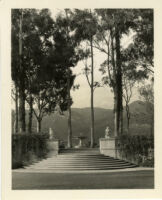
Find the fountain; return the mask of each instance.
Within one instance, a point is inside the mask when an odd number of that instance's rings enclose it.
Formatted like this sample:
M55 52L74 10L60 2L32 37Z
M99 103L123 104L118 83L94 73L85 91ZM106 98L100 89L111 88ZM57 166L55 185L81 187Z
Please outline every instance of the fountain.
M76 146L74 147L77 148L81 148L85 147L84 142L83 142L87 137L82 135L82 134L81 132L79 136L74 136L73 139L78 139L79 140L79 144Z

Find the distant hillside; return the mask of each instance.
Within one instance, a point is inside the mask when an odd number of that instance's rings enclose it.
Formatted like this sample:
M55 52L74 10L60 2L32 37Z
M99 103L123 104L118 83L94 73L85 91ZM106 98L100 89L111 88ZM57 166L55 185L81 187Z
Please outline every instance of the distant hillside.
M130 130L131 134L150 134L151 128L151 117L149 112L145 103L141 101L136 101L130 104L131 117L130 124ZM88 140L90 140L90 124L91 120L90 115L90 108L72 108L72 122L73 136L77 136L81 133L86 136L87 136ZM67 112L65 112L64 115L54 114L48 115L43 118L42 125L42 131L44 132L48 132L50 126L54 131L56 137L62 140L66 140L67 138ZM95 141L97 142L99 138L104 137L104 132L107 125L109 126L112 134L113 134L113 110L109 109L97 108L95 108ZM126 129L126 117L125 108L124 111L124 129ZM36 130L36 120L34 116L33 123L33 130ZM14 119L14 114L12 111L12 115Z

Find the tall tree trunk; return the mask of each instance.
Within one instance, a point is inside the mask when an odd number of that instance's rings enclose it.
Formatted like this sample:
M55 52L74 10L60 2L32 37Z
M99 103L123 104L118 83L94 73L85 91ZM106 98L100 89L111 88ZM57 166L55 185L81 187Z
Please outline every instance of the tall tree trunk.
M130 121L130 115L129 106L127 102L126 104L126 108L127 122L127 129L129 135L129 131Z
M118 91L117 80L118 82L117 78L116 65L115 61L115 57L114 52L115 54L114 41L113 31L112 28L110 32L111 38L111 54L112 58L113 74L113 85L112 83L114 95L114 137L117 137L119 134L119 130L118 126L119 128L118 112Z
M122 92L122 71L121 66L120 49L120 38L118 29L116 28L115 32L116 48L116 57L117 73L117 89L118 87L117 94L117 103L118 101L117 106L117 111L118 123L117 128L119 132L119 134L122 134L123 132L123 109Z
M19 120L20 128L20 132L25 132L26 130L25 114L25 97L24 88L22 87L23 88L19 88Z
M71 101L70 90L70 70L68 67L68 73L67 84L67 88L68 92L67 90L68 96L68 145L67 143L68 147L68 148L72 148L72 131L71 116L71 104L70 99Z
M39 92L38 101L38 113L36 117L37 119L37 133L40 133L41 131L41 126L42 118L41 113L42 115L41 110L41 106L40 101L41 101L40 97L40 93Z
M38 118L37 119L37 133L41 133L41 125L42 119Z
M72 148L72 130L71 117L71 105L68 109L68 148Z
M120 98L121 98L121 105L120 118L120 133L122 136L123 132L123 101L122 94L121 94ZM123 92L121 88L121 93L122 93Z
M68 74L67 81L67 86L68 102L68 139L67 144L68 148L72 148L72 130L71 115L71 98L70 91L71 87L70 82L70 68L67 69ZM66 32L68 36L69 33L68 26L69 26L67 23ZM67 19L68 19L68 14L66 8L65 10L65 14Z
M14 132L17 133L18 133L18 90L17 83L15 83L15 128Z
M118 136L117 125L118 121L116 120L118 119L117 116L117 92L115 87L114 90L114 137L117 137Z
M30 93L29 102L29 114L28 127L28 132L31 133L32 133L32 124L33 110L33 99L31 94Z
M19 85L19 118L20 128L20 132L25 132L26 127L25 120L25 85L24 81L25 83L24 76L24 69L22 65L22 12L21 10L20 18L20 22L19 39L19 61L20 73L19 82L20 80Z
M93 39L92 35L90 40L91 50L91 142L90 147L93 148L94 146L94 67L93 52Z

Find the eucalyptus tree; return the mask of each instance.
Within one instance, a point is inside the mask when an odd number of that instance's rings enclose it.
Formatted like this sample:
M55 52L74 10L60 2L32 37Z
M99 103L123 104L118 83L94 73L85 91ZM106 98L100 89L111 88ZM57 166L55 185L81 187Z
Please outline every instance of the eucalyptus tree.
M103 74L107 73L107 75L103 77L103 81L104 83L109 85L112 89L114 94L114 135L116 136L123 133L123 111L122 90L123 92L122 83L122 71L121 48L121 40L124 34L126 35L128 34L130 29L133 25L132 19L133 17L132 10L122 9L96 9L96 11L98 18L98 31L94 46L96 48L107 55L107 59L105 60L101 66L101 70Z
M26 128L25 119L25 100L29 99L28 100L29 105L30 109L29 114L29 118L28 131L31 132L32 122L32 102L33 100L31 92L32 82L33 76L41 65L44 48L48 44L44 38L50 37L49 32L53 22L49 15L48 10L44 9L40 11L35 9L13 9L12 12L12 78L14 81L16 89L18 88L19 94L20 103L19 108L19 115L20 127L23 132ZM18 116L18 113L15 114Z
M82 48L82 59L84 59L85 60L84 65L84 72L87 79L88 84L90 88L91 94L90 100L91 110L91 129L90 127L91 132L90 139L91 137L90 146L91 148L94 147L94 136L95 132L94 123L94 90L98 85L98 83L94 81L94 46L93 48L94 39L97 29L96 30L97 27L96 18L91 9L85 9L83 10L75 9L72 15L73 17L73 21L72 28L74 29L76 36L76 37L80 42L82 44L80 48ZM89 57L91 61L90 60L91 64L89 66L87 61ZM85 48L85 43L88 48ZM89 77L90 74L90 79Z
M148 78L146 74L141 70L137 71L134 71L137 68L135 67L133 67L129 62L129 66L126 66L126 63L123 69L123 75L122 79L123 89L123 99L125 102L125 106L127 122L127 131L128 135L130 133L129 129L130 125L131 114L129 106L129 104L131 100L133 93L133 89L136 83L138 83L142 80L146 78ZM133 75L133 70L134 72L134 74Z
M67 73L62 58L69 59L71 63L73 61L69 55L70 54L64 55L62 50L60 53L60 49L64 49L64 43L60 43L60 37L64 38L63 37L63 33L59 33L59 28L61 27L56 26L54 30L54 22L51 17L48 9L39 10L31 9L26 9L22 10L13 10L12 21L13 19L12 36L12 77L15 83L19 90L19 97L22 101L23 98L23 107L21 102L19 111L20 117L20 123L23 115L23 131L25 131L25 122L24 124L25 116L25 99L29 105L29 118L28 131L31 132L32 122L32 117L33 113L34 113L38 122L38 132L41 132L41 122L45 114L55 111L56 106L59 105L62 110L65 110L67 106L66 107L67 96L64 88L68 87L66 79ZM21 58L18 54L18 48L22 51ZM73 77L70 73L70 81L74 80L74 75ZM20 22L21 26L19 27L16 22ZM23 21L18 19L22 17L23 12ZM67 53L70 49L66 49ZM22 89L23 91L23 97L22 94Z
M25 120L25 70L26 70L23 64L23 54L22 56L23 48L23 43L22 45L23 37L23 20L24 22L23 15L24 13L22 9L13 9L12 12L12 32L11 36L12 42L12 51L11 49L12 57L11 71L12 73L12 80L14 81L16 90L16 97L15 101L16 105L16 131L18 131L18 102L18 95L19 97L19 115L20 129L21 131L25 131L26 127Z
M18 89L16 85L17 84L12 83L11 95L13 102L14 100L15 106L15 113L14 117L15 119L13 123L13 130L14 134L17 133L18 133Z
M133 92L132 89L133 91L133 87L135 83L135 80L128 79L124 74L123 77L123 98L125 102L126 115L127 119L127 131L129 135L130 120L131 116L129 105Z
M76 66L78 62L82 57L79 50L78 51L78 46L80 42L79 38L77 38L75 32L73 31L72 24L73 23L72 18L72 14L71 10L67 9L63 10L65 11L59 13L56 17L55 24L55 29L53 35L54 46L55 52L55 63L61 70L65 71L65 75L67 82L66 86L67 94L66 98L68 113L68 147L71 148L72 146L72 131L71 114L71 110L72 100L71 96L70 91L73 85L75 77L72 72L72 68Z
M140 47L138 44L139 39L141 46L145 43L147 47L151 46L146 39L144 41L144 32L148 32L149 23L147 18L146 14L142 14L142 11L139 9L95 9L96 13L98 17L98 31L94 43L94 47L107 55L107 59L103 62L100 69L104 75L107 73L107 75L103 77L103 82L111 87L113 91L114 95L114 135L116 136L123 133L123 71L127 72L124 68L130 61L134 62L133 66L135 66L133 71L130 70L129 73L134 73L140 71L138 70L140 63L141 58L138 54ZM130 31L134 31L135 35L134 40L132 37L132 46L128 46L128 50L127 54L129 54L127 61L123 59L123 48L121 44L123 38L129 35ZM143 58L143 72L145 77L147 74L145 65L146 63ZM144 53L146 59L147 52L144 46L143 49ZM142 27L145 27L145 31L142 31ZM151 29L150 27L149 35L151 35ZM146 9L146 13L150 12Z
M129 103L130 103L133 92L133 86L134 88L135 84L139 84L142 81L149 78L149 73L142 69L144 68L139 67L137 59L136 60L133 56L132 58L132 54L131 50L133 45L134 47L134 44L130 44L126 49L122 49L121 53L122 61L122 67L123 75L122 79L123 87L123 98L125 102L125 106L127 119L127 130L129 134L129 127L131 115L129 107Z
M41 124L44 116L51 113L51 112L60 111L60 108L62 112L63 111L67 109L67 103L66 99L67 95L67 92L65 88L67 83L65 78L61 77L62 78L61 81L56 81L55 77L54 76L52 80L43 78L43 83L40 77L41 76L39 73L39 78L38 78L34 80L34 84L31 91L32 91L33 101L33 111L35 116L37 120L37 132L40 133L41 133ZM58 75L58 72L54 73Z
M29 9L29 14L26 21L26 33L27 35L24 41L24 45L27 47L24 62L27 66L26 77L27 75L26 100L28 102L29 108L28 133L32 133L32 122L33 110L34 98L34 94L32 94L32 89L35 82L34 80L37 75L37 72L42 68L45 63L45 59L47 63L48 61L48 55L49 49L52 45L50 41L50 38L52 34L53 26L54 23L52 17L51 19L50 13L48 9L36 10L31 9L30 11ZM30 28L27 27L29 26ZM44 81L43 79L42 82Z
M138 63L138 65L142 66L146 72L147 73L149 73L153 75L154 71L154 27L154 14L153 9L137 9L139 10L134 10L134 13L136 18L135 23L136 25L133 29L136 33L133 40L134 41L134 45L130 48L130 52L132 53L132 57L136 58L136 60Z
M75 65L78 59L74 51L71 43L69 43L69 38L67 38L66 27L62 18L63 17L58 16L55 21L50 17L50 13L48 9L45 9L38 11L38 15L35 18L34 22L34 26L36 31L34 36L37 38L33 37L33 41L30 33L29 38L31 42L32 50L31 48L30 58L27 59L30 63L32 71L29 70L28 79L28 87L30 84L30 90L27 91L29 95L28 95L26 99L30 106L37 120L37 132L41 132L41 123L44 116L51 113L56 111L58 107L62 111L66 110L72 103L72 100L68 98L69 93L69 89L72 85L75 77L69 69L67 71L67 67Z
M154 84L152 80L151 83L147 84L142 84L144 85L139 88L139 93L141 98L146 104L147 111L150 117L151 127L151 135L153 135L154 131L154 87L153 83Z
M140 9L136 10L133 10L134 14L134 26L132 26L132 28L135 33L132 43L125 49L122 49L123 81L123 92L124 90L123 96L126 103L127 122L127 126L129 130L129 126L130 115L129 108L129 103L132 93L132 89L131 89L135 83L148 78L153 76L154 71L153 70L153 45L153 10L151 9ZM142 87L140 91L144 90L143 89Z

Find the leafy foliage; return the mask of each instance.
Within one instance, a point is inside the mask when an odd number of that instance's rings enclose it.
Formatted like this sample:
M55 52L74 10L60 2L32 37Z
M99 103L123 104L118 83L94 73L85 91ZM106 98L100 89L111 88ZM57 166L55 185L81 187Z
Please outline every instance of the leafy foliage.
M70 88L72 87L75 77L72 73L70 67L74 67L77 63L80 58L78 53L75 48L78 44L75 39L74 35L71 36L68 32L66 24L70 23L70 20L64 16L57 15L55 22L51 17L48 9L37 10L35 9L13 9L12 12L12 78L15 83L19 87L21 87L22 81L25 85L25 92L26 100L32 108L37 119L40 122L46 113L50 113L55 111L57 106L62 111L66 110L68 106L68 102L72 103L72 98L68 99L67 95L68 79L70 79ZM18 51L19 53L19 17L21 13L23 13L22 28L22 41L23 45L22 52L22 65L23 73L24 74L20 73L19 56Z
M47 144L48 135L46 134L36 134L32 133L34 134L13 134L12 137L12 168L18 168L30 163L36 160L36 159L40 159L44 157L48 153Z
M140 88L139 87L139 92L144 101L151 104L154 104L154 95L153 82L150 84L145 85Z
M133 29L135 32L134 41L133 45L130 45L128 49L131 57L132 57L133 61L135 59L138 64L138 65L142 66L145 71L145 73L153 73L153 66L154 64L153 59L154 43L153 22L153 10L151 9L141 9L137 10L133 10L135 18L134 23L135 21L135 27L134 25Z
M132 162L134 162L140 165L143 165L146 161L147 160L151 159L152 160L154 156L152 154L152 158L149 158L149 151L150 149L154 149L154 139L152 136L150 137L142 135L132 135L134 136L127 135L123 135L117 138L117 146L119 153L121 157L122 158L128 160Z
M93 10L87 9L82 10L76 9L66 9L58 14L54 21L51 17L49 9L38 10L34 9L12 9L12 78L17 87L21 87L22 81L25 86L25 91L26 101L29 102L32 95L33 108L37 107L39 112L35 115L41 120L46 113L53 112L59 108L62 111L66 110L73 102L67 91L68 89L68 77L70 77L70 84L69 91L72 87L74 82L75 76L72 72L71 68L76 66L80 59L92 57L92 49L95 48L99 50L107 56L106 60L101 65L102 79L104 84L112 88L114 95L114 99L117 99L114 105L114 110L119 111L117 116L120 116L120 108L122 111L122 95L124 87L124 81L128 83L128 87L133 86L133 83L149 78L151 72L153 72L153 9L97 9ZM20 69L19 62L20 57L18 53L19 51L19 18L22 10L23 12L22 35L23 48L22 53L23 77ZM131 44L124 48L119 44L124 36L128 36L131 31L135 32ZM84 72L87 78L91 71L92 65L86 65ZM102 86L98 82L94 82L88 84L94 88ZM82 44L86 41L91 48L84 50ZM146 91L141 89L141 94L146 96ZM78 86L74 86L73 88L78 88Z

